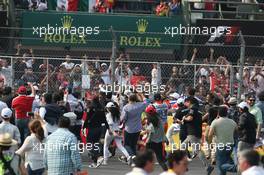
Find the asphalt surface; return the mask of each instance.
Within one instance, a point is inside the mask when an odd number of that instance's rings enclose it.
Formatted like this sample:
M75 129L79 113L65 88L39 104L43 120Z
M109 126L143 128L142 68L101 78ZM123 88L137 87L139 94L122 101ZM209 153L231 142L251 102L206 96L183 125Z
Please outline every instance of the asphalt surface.
M92 169L87 166L90 164L90 160L88 160L88 156L82 155L83 166L83 170L84 169L88 170L88 174L91 175L124 175L128 172L131 171L132 168L127 165L124 164L117 159L117 156L116 156L112 158L108 161L108 165L106 166L101 165L101 166L95 169ZM206 172L201 162L197 157L196 159L189 163L189 169L188 173L185 174L187 175L206 175ZM155 165L155 171L150 175L159 175L162 171L162 170L159 165ZM216 175L216 172L215 169L211 175ZM232 175L234 174L229 174Z

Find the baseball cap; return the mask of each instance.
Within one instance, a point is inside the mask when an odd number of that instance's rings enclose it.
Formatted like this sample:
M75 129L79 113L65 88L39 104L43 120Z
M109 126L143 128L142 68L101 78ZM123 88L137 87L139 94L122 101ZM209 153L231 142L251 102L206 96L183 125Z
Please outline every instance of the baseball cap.
M175 92L175 93L170 94L169 97L171 97L175 99L177 99L181 96L179 94Z
M116 107L115 106L113 102L112 102L108 102L106 106L106 108Z
M2 119L3 118L10 118L12 116L12 112L10 108L4 108L1 112Z
M177 100L177 104L184 104L184 100L185 102L184 98L180 98Z
M237 103L237 99L235 97L231 97L228 102L228 104L236 104Z
M153 105L149 105L149 107L148 105L145 111L147 114L153 115L157 113L156 109Z
M25 86L20 86L18 89L18 93L21 94L26 94L27 90Z
M249 106L246 102L242 102L238 104L238 107L244 110L244 109L246 106L249 110Z
M101 66L101 67L106 66L108 65L106 63L102 63Z

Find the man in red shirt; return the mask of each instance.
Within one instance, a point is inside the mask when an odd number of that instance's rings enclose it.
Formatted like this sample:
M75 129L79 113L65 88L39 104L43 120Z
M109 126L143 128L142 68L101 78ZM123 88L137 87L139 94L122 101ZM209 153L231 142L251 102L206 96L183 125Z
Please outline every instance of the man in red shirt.
M130 84L134 86L140 84L142 83L140 82L146 81L146 78L144 76L140 75L140 68L139 67L135 67L134 69L134 73L130 80Z
M18 96L12 100L12 107L15 111L16 122L16 126L17 126L20 132L21 136L21 144L29 133L28 125L30 120L30 115L29 117L28 112L32 112L32 105L35 98L35 90L31 82L27 84L30 86L32 94L28 96L27 94L27 90L25 86L20 86L18 90Z

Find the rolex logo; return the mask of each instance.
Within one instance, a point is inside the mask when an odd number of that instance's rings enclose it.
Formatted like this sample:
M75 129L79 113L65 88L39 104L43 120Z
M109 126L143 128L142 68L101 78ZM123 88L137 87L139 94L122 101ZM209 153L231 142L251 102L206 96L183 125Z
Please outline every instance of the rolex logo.
M73 18L72 20L71 16L63 16L63 18L61 18L63 28L70 29L72 24Z
M147 28L148 24L147 20L143 19L139 19L136 23L137 24L138 32L141 34L145 33Z

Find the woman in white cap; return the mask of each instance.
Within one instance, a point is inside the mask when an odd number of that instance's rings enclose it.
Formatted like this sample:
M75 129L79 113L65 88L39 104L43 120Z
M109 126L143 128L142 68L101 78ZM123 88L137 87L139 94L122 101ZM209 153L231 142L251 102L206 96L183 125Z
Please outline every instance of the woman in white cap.
M17 141L14 140L9 133L3 133L5 134L0 134L0 174L3 175L19 175L19 156L15 154L13 153L15 152L10 151L10 148L15 145L17 145Z
M18 143L19 145L21 142L19 129L14 125L10 123L10 119L12 116L12 112L10 108L4 108L1 112L1 117L3 121L0 125L0 134L8 133L13 137L12 139L16 140Z
M108 128L105 135L104 148L104 160L103 164L106 165L107 165L108 158L110 157L109 154L108 147L114 139L117 146L117 147L125 156L127 160L128 163L130 163L130 158L129 154L122 144L122 135L121 131L119 127L120 121L120 112L118 106L112 102L108 102L106 106L107 113L106 115L106 119L109 126L109 130Z

